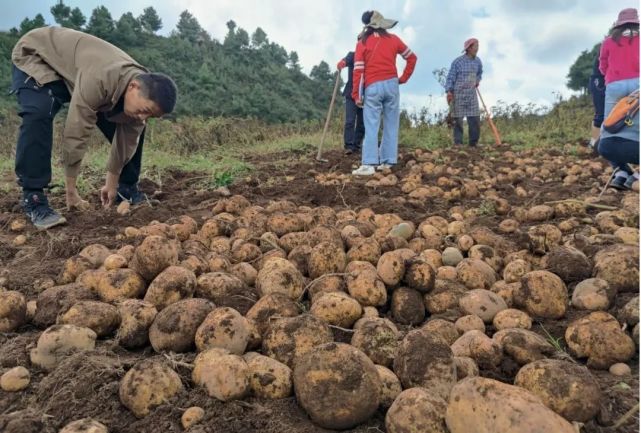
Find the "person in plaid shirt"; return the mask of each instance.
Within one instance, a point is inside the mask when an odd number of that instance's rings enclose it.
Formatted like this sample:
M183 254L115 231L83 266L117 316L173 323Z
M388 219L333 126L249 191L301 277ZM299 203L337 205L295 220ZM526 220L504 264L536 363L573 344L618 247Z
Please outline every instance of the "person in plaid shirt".
M479 44L477 39L471 38L464 42L464 50L465 54L455 59L452 63L446 80L447 101L450 105L453 101L453 109L452 116L455 120L453 136L455 145L462 145L463 139L463 117L467 118L469 133L469 146L476 146L480 136L480 110L476 90L482 78L483 69L481 60L477 56Z

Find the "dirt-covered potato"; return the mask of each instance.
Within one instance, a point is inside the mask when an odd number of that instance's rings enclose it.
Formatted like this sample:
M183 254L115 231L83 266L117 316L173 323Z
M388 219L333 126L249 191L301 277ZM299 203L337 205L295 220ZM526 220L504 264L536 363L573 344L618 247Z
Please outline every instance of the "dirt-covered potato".
M232 266L229 272L232 275L238 278L242 281L249 286L254 286L257 276L257 271L251 264L242 262L244 263L238 263Z
M330 324L344 328L351 328L354 323L362 316L362 308L359 302L344 292L329 292L315 298L310 309L310 314Z
M244 315L250 309L258 298L254 290L238 278L229 274L222 272L212 272L200 276L197 280L197 284L194 296L211 300L218 306L232 307Z
M592 262L586 257L584 253L572 247L566 246L559 246L554 248L541 260L541 267L559 276L564 282L569 283L583 280L590 277L592 273Z
M624 244L635 245L639 246L639 229L634 227L621 227L614 232L614 235L620 239L621 239Z
M576 433L574 426L544 405L540 399L524 389L516 386L505 384L495 380L480 377L466 378L454 386L450 396L445 419L447 427L450 433L513 433L517 431L521 433L537 433L544 432L567 433Z
M503 270L503 280L507 283L512 283L520 281L523 276L527 273L532 271L532 267L530 263L524 260L520 259L516 259L506 264Z
M374 365L381 381L380 400L379 406L383 409L386 409L390 407L394 401L402 391L402 386L399 379L393 372L386 367L379 365Z
M615 289L611 288L607 281L597 278L589 278L582 281L576 285L572 294L572 304L575 308L587 310L607 310L613 302L617 294Z
M600 250L594 257L594 272L593 276L607 281L611 287L619 292L639 292L639 247L630 245L614 245Z
M378 408L380 401L381 380L372 361L360 351L350 345L338 343L327 343L317 347L301 357L294 367L294 386L297 401L308 414L314 423L324 428L333 429L348 429L368 420ZM355 396L367 396L367 398L355 398Z
M400 380L404 388L421 387L429 389L431 394L446 399L456 381L456 371L452 351L447 343L440 337L432 334L424 329L417 329L409 332L401 342L393 364L393 370Z
M272 358L254 352L250 352L242 356L248 365L249 383L252 393L259 398L268 399L279 399L291 396L293 392L292 370L286 365Z
M116 340L122 346L126 348L134 348L144 346L149 342L149 329L155 318L158 312L154 305L138 299L128 299L118 304L118 309L121 320L116 335Z
M434 290L424 296L424 301L427 311L432 314L439 314L444 313L449 310L458 309L458 304L459 300L467 291L466 287L456 281L450 280L436 280Z
M95 267L90 260L79 255L76 255L66 260L64 263L60 273L57 278L57 283L61 285L72 283L84 272L88 270L95 269Z
M248 394L250 390L249 375L249 368L244 359L240 356L232 354L225 350L220 348L212 348L199 353L194 362L194 368L192 372L192 380L196 385L204 387L208 395L222 401L228 401L242 398Z
M144 300L154 305L159 311L163 309L167 306L182 299L192 297L195 290L196 284L196 277L193 272L185 268L177 266L170 266L164 270L152 281L147 289Z
M639 295L632 298L622 307L617 316L620 321L630 326L633 326L639 323Z
M274 293L281 293L286 295L293 300L298 300L302 297L304 286L303 276L293 263L285 259L278 258L274 258L266 263L257 275L256 282L256 287L262 297Z
M350 295L359 302L362 306L381 306L385 304L387 300L387 291L385 285L378 276L376 269L370 262L360 261L353 261L348 264L345 271L347 275L345 278L347 289Z
M509 328L496 332L492 337L503 349L504 354L515 361L519 365L524 365L537 360L551 356L557 351L545 338L529 330L517 328Z
M57 366L65 357L74 352L86 350L93 350L95 346L96 334L91 329L72 325L53 325L45 330L39 337L36 347L30 351L30 362L46 370L51 370Z
M457 242L458 249L463 252L467 252L473 246L475 241L474 240L470 235L462 235L458 237Z
M392 287L398 285L403 278L406 270L405 260L400 252L403 250L395 250L382 254L377 264L377 272L381 280L388 286Z
M145 288L145 280L135 271L128 268L123 268L98 273L97 277L95 290L102 301L110 303L130 298L137 298L143 295Z
M255 260L261 256L262 252L258 246L248 242L239 241L233 245L231 251L231 258L234 263L247 262L251 262Z
M520 310L514 309L505 309L496 314L493 320L493 324L496 330L499 331L504 329L515 328L530 329L532 325L532 320L528 314Z
M163 237L168 239L172 239L176 238L176 234L173 228L169 225L165 223L161 223L157 221L153 221L145 226L141 227L139 235L144 237L153 236L158 236Z
M69 284L65 285L51 287L38 294L36 312L33 319L34 324L40 327L46 327L55 323L58 315L63 314L74 304L80 301L87 300L97 300L98 298L94 291L79 284Z
M302 245L292 249L287 256L287 260L294 264L301 274L308 277L309 273L308 262L312 247L308 245Z
M586 367L572 362L550 359L543 359L528 364L521 368L515 378L514 385L526 389L541 399L545 405L569 421L575 421L585 423L595 417L599 411L601 402L601 391L598 383Z
M586 366L596 369L607 369L615 363L629 361L636 351L633 340L624 332L616 318L605 312L598 311L590 314L571 323L566 330L565 339L572 354L579 358L588 358Z
M121 318L117 307L107 303L96 301L80 301L72 306L65 313L58 317L57 322L60 324L69 324L88 328L94 331L98 337L104 337L112 334L119 326Z
M512 233L516 232L519 228L520 225L519 222L513 219L505 219L500 223L498 228L500 232L508 234L508 233Z
M469 259L469 258L461 261L456 267L458 280L469 289L484 289L488 290L496 281L496 274L493 268L483 261L478 259Z
M124 268L128 266L128 259L123 256L119 254L111 254L105 258L104 262L104 266L105 270L111 270L115 269Z
M430 263L421 258L413 258L407 261L405 274L403 280L409 288L417 290L422 293L427 293L433 290L436 276L436 273Z
M120 383L119 390L120 400L124 406L128 408L136 417L141 418L147 416L152 409L168 401L184 389L180 377L177 373L164 363L154 359L145 359L135 364L124 376Z
M485 332L485 324L483 320L478 315L472 314L458 318L454 324L455 328L460 335L462 335L471 330L476 330L481 332Z
M288 233L296 232L300 232L305 229L303 220L298 215L289 213L275 213L270 216L267 221L267 230L274 233L279 237L280 237Z
M547 205L539 205L533 207L528 210L527 217L528 221L535 222L540 222L548 220L553 218L554 214L554 209Z
M309 274L311 278L315 279L325 274L335 273L339 273L343 272L347 263L346 255L342 247L334 243L324 241L314 245L309 255L308 264Z
M456 368L456 372L457 380L459 381L465 378L471 377L475 377L479 375L479 369L476 363L473 359L469 357L465 357L455 356L454 360Z
M359 321L352 336L351 345L362 351L376 364L388 367L392 365L398 347L400 335L396 326L390 320L382 318L369 318L366 320Z
M481 260L490 265L495 272L499 272L503 266L503 260L501 256L495 252L494 248L486 245L482 245L478 244L471 247L468 252L468 258Z
M445 425L445 413L447 406L446 400L435 395L425 388L415 387L402 391L394 401L387 413L385 419L385 428L388 433L417 433L421 432L440 433L447 433Z
M152 346L156 352L172 351L175 352L183 352L191 350L195 345L195 335L198 328L210 311L214 309L215 305L207 299L192 298L175 302L157 314L149 330L149 338Z
M220 256L227 258L231 250L231 240L224 236L219 236L212 239L209 247L210 251L214 254L213 258ZM216 265L220 266L220 264L217 264L213 259L209 259L210 265Z
M276 246L282 248L286 253L290 253L294 249L301 246L311 246L310 243L309 236L307 232L292 232L284 235L277 240ZM265 244L268 240L264 240ZM273 246L269 249L273 249Z
M143 241L136 249L133 256L129 267L134 270L139 274L147 281L151 281L161 272L169 266L178 264L179 243L160 236L148 236Z
M449 280L456 281L458 277L457 271L455 267L451 266L442 266L438 268L437 267L436 279L439 280Z
M0 333L6 333L13 332L21 326L26 323L26 319L27 303L25 297L20 292L14 291L4 291L0 290Z
M226 350L233 354L240 355L244 353L248 343L250 335L250 328L246 318L232 308L226 307L220 307L212 310L200 325L197 330L195 336L195 343L198 351L203 351L212 348L221 348Z
M541 224L543 225L533 226L529 228L528 233L530 247L533 252L537 254L544 254L551 250L555 247L559 245L562 239L562 233L556 226L549 224Z
M394 320L402 324L409 325L416 325L422 323L425 318L425 307L423 297L419 291L409 288L401 287L393 291L391 303L391 309Z
M246 318L254 323L258 332L262 337L268 329L270 324L278 318L293 317L300 315L300 307L286 295L279 293L272 293L261 298L252 306L246 314Z
M272 322L263 338L262 345L263 353L268 356L277 360L289 366L290 368L294 366L299 358L316 346L333 341L333 335L327 324L321 320L309 314L304 314L299 316L288 318L280 318Z
M502 297L489 290L475 289L471 290L459 299L459 306L462 312L469 315L475 315L481 318L486 323L491 323L495 315L500 311L509 308Z
M367 238L349 249L346 257L348 262L357 261L367 261L376 266L381 256L382 252L380 245L374 238Z
M462 335L451 347L452 352L454 356L465 357L472 358L479 367L484 368L493 368L498 366L502 360L502 348L498 343L487 336L481 331L475 330L471 330Z
M461 334L457 328L454 323L448 321L443 319L432 319L422 325L421 329L424 329L432 334L437 335L444 339L448 345L452 344L457 340Z
M512 307L514 304L514 293L518 290L520 290L521 285L520 281L512 283L507 283L503 280L498 280L490 289L490 290L500 296L506 303L507 307Z
M514 302L516 306L524 307L531 316L553 319L559 319L565 315L568 305L568 293L567 288L561 279L553 273L546 271L532 271L523 276L520 288L514 292Z
M334 244L338 247L342 248L344 246L340 231L334 226L328 226L318 225L311 229L308 233L310 243L311 247L317 245L323 242L326 242Z
M108 428L103 424L93 419L89 418L85 418L71 422L62 428L58 433L108 433Z
M339 275L330 275L321 277L309 283L307 292L312 303L319 297L326 293L339 292L345 292L345 282L343 277Z
M197 233L198 229L198 225L196 221L192 218L186 215L182 215L184 216L179 217L177 222L171 225L171 229L172 228L176 234L177 238L181 241L188 240L191 235Z
M103 265L105 259L112 253L109 249L103 245L99 244L92 244L87 246L80 251L78 255L87 259L92 264L93 268L97 268Z
M449 266L456 266L464 259L463 255L459 249L452 247L448 247L442 252L441 259L444 265Z

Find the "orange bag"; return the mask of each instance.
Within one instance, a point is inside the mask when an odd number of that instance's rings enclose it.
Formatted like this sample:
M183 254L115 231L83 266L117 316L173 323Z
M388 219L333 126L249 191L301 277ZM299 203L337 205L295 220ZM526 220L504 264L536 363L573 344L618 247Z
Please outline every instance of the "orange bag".
M623 98L618 101L603 123L603 126L606 131L610 133L615 134L620 131L626 126L632 126L635 116L639 110L639 90L636 90L626 97Z

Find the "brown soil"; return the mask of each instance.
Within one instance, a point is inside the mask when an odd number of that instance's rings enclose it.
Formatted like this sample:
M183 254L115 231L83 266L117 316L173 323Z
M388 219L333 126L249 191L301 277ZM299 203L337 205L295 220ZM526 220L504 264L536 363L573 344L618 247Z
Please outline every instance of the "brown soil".
M205 420L188 431L200 433L219 432L284 432L301 433L326 431L312 424L293 398L276 401L266 401L251 398L222 404L191 385L190 370L174 363L175 370L183 377L186 390L168 404L162 405L145 418L137 419L118 400L118 385L125 372L138 360L158 355L149 348L142 351L126 351L110 341L100 341L95 351L71 356L49 374L30 366L28 354L41 331L29 325L14 334L0 334L0 371L19 364L28 367L33 377L26 391L14 393L0 392L0 431L8 433L55 433L68 422L85 417L92 417L108 426L112 433L181 432L180 415L191 405L205 408ZM100 243L110 248L117 248L126 244L128 240L117 240L116 236L127 226L141 226L153 220L163 221L186 213L200 220L209 215L211 207L222 196L218 191L197 189L194 179L202 175L198 173L171 172L163 179L159 205L137 207L128 218L99 210L97 198L90 200L97 210L85 213L65 212L69 225L47 232L38 232L27 226L28 242L20 248L10 244L15 235L9 229L9 224L20 215L17 193L0 196L0 285L24 293L28 299L34 299L40 290L33 283L42 278L56 278L63 262L89 244ZM451 203L438 199L419 203L397 199L405 196L399 186L371 188L365 186L365 180L355 180L342 186L322 186L313 179L317 173L348 173L358 161L337 151L327 152L328 163L314 162L311 151L286 153L247 160L257 168L229 188L232 194L242 194L255 204L265 204L272 200L290 200L298 205L328 206L338 210L369 207L378 213L393 212L417 224L430 215L446 216L450 206L462 204L467 208L478 207L483 198ZM623 433L638 432L638 412L618 430L605 428L639 402L639 362L636 356L632 363L633 377L618 378L604 371L593 371L604 394L602 415L581 430L588 433ZM526 179L519 184L536 195L524 198L516 196L513 185L498 186L499 192L513 206L529 206L555 200L593 195L599 181L578 183L568 187L562 186L562 172L545 184ZM465 169L483 158L494 171L505 165L499 157L488 156L483 150L467 149L441 152L448 166ZM564 319L535 325L534 331L547 337L546 331L563 344L563 334L569 322L587 313L571 309ZM366 423L350 432L384 432L384 413L378 413ZM478 218L475 223L496 230L503 217L489 214ZM483 375L509 381L513 378L514 371L487 371ZM153 193L159 186L146 179L141 185L146 192ZM63 208L64 196L59 194L50 197L55 208ZM619 294L614 314L633 294ZM400 178L409 171L402 162L393 172ZM604 199L618 205L621 195L607 194ZM512 234L509 239L523 247L523 238ZM190 362L194 355L188 354L175 359ZM430 185L437 180L424 175L423 183ZM349 334L336 336L338 341L349 339ZM404 163L411 159L408 153L400 158ZM588 212L592 217L600 211L595 209ZM587 158L586 154L577 156L577 161Z

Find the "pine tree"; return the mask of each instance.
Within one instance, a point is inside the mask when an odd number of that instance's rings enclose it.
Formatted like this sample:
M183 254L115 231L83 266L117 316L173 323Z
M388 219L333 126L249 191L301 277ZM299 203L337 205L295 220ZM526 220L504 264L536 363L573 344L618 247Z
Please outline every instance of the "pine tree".
M139 21L144 31L150 33L155 33L162 28L162 21L153 7L148 7L143 10L143 14L139 15Z
M105 6L99 6L94 9L87 26L86 31L91 34L102 39L110 41L114 33L114 22L110 13Z
M191 42L194 43L199 39L199 35L203 30L196 18L186 10L180 14L180 18L178 23L176 27L178 36Z

